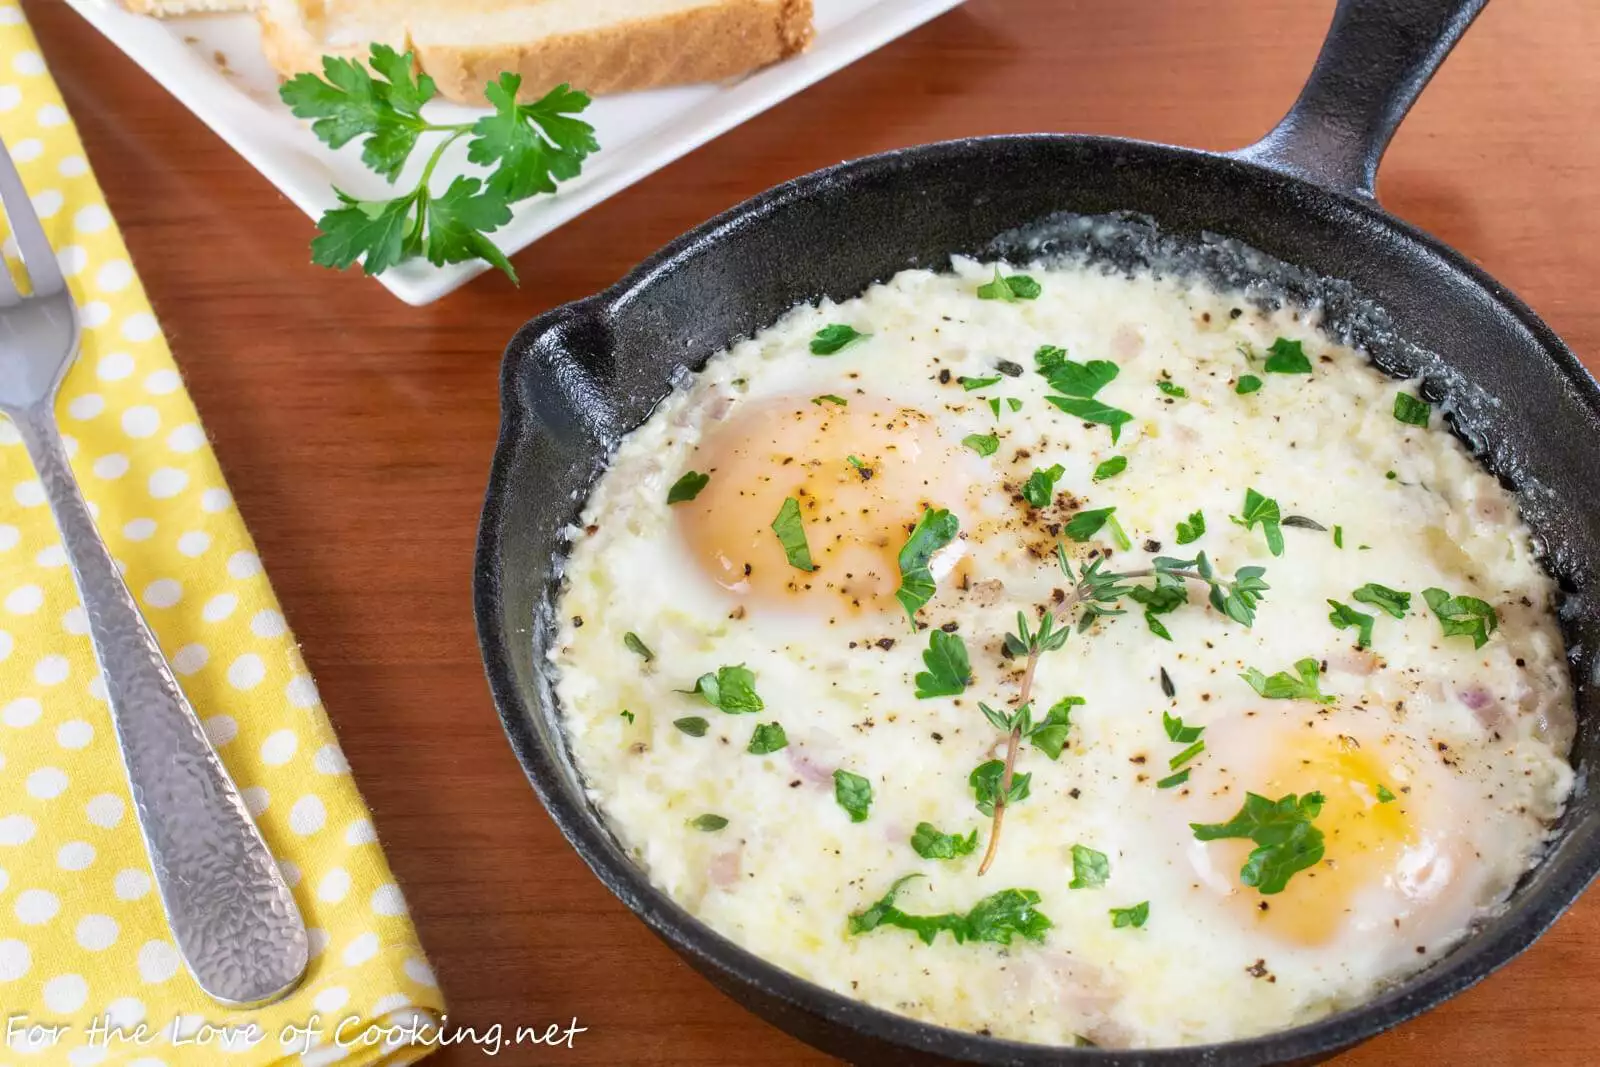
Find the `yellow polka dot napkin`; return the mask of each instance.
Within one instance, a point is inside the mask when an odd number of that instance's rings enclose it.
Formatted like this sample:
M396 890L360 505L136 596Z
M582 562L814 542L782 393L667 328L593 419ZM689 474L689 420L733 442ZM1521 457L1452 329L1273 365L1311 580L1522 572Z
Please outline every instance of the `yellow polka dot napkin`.
M409 1063L432 1049L427 1023L442 1013L441 997L326 715L228 490L58 93L15 0L0 0L0 135L17 163L82 312L82 351L61 392L58 414L77 476L110 549L286 876L311 933L312 962L304 986L283 1003L251 1011L230 1010L206 999L183 968L154 891L84 618L43 493L12 425L0 421L0 1063L168 1067Z

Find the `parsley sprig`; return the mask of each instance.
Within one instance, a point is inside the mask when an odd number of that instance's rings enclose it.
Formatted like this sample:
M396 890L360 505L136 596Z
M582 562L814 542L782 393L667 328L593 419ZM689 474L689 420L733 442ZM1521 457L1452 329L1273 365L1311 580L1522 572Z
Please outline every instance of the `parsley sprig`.
M512 204L539 194L555 192L557 183L577 176L586 157L599 148L592 126L574 117L588 107L591 98L563 83L532 103L518 104L521 75L504 72L484 89L493 112L469 123L438 124L422 116L422 108L437 94L434 79L415 70L413 53L374 43L367 65L350 58L324 56L322 76L302 72L280 87L280 97L297 117L312 120L312 133L335 150L362 138L362 163L393 184L424 134L443 134L426 161L416 185L392 199L365 200L334 188L340 205L322 215L312 247L313 263L342 270L359 261L365 274L375 275L410 257L422 255L436 265L483 258L517 282L516 270L487 236L510 221ZM465 136L468 161L491 169L487 178L459 175L439 194L429 184L447 149Z
M1322 793L1313 792L1300 797L1290 793L1276 801L1248 792L1242 809L1228 822L1213 824L1191 823L1195 839L1202 841L1245 837L1257 844L1240 872L1241 882L1265 895L1281 893L1292 875L1316 865L1324 856L1324 835L1312 824L1325 802Z
M1041 943L1052 922L1035 908L1042 898L1036 891L1024 889L1006 889L979 900L966 914L912 915L895 906L896 896L907 882L924 876L913 873L896 880L883 897L864 910L849 915L848 930L851 935L860 935L884 926L894 926L914 932L924 944L932 945L940 932L949 933L957 942L980 941L1009 945L1015 936Z

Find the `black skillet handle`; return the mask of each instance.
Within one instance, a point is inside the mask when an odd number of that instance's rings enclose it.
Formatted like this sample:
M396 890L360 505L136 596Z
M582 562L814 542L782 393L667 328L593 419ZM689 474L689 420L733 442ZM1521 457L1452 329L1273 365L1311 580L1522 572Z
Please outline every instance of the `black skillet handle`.
M1415 99L1488 0L1339 0L1332 23L1309 79L1296 102L1280 123L1259 142L1231 154L1286 173L1334 190L1374 199L1377 168L1387 146Z

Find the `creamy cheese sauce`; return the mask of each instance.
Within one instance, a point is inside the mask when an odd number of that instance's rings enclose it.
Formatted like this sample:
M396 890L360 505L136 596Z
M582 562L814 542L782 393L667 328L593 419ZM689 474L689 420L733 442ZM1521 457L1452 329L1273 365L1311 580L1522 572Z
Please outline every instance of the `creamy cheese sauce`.
M802 308L711 361L622 442L573 531L551 660L568 737L596 804L652 881L712 928L797 975L882 1008L952 1027L1034 1042L1148 1047L1226 1040L1281 1029L1359 1002L1444 953L1504 898L1532 862L1569 792L1573 706L1554 597L1513 499L1432 416L1428 429L1395 418L1396 393L1416 394L1322 332L1315 310L1266 310L1200 282L1066 265L1030 267L1041 295L1013 302L977 298L994 267L958 259L950 273L908 271L846 303ZM992 869L977 873L991 830L967 779L1006 745L977 704L1011 709L1023 664L1001 648L1019 610L1032 620L1069 585L1052 554L1059 540L1074 560L1121 572L1204 551L1222 574L1259 565L1269 586L1248 629L1209 607L1201 585L1153 631L1136 603L1038 659L1035 713L1078 695L1059 760L1025 741L1015 769L1030 774L1031 795L1010 805ZM1246 795L1324 794L1325 858L1270 897L1240 883L1249 841L1197 841L1189 824L1228 821ZM929 638L894 601L900 546L925 506L950 509L961 537L932 561L938 589L917 617L924 626L954 628L970 654L972 682L959 696L915 697ZM1032 889L1051 924L1040 942L923 941L892 925L852 935L846 921L914 872L895 903L908 914L962 913L1000 889ZM1058 411L1034 356L1046 344L1119 368L1095 398L1132 416L1118 431ZM1446 634L1421 594L1428 587L1487 600L1500 623L1485 645ZM689 691L702 674L740 663L753 672L761 713L728 714ZM1262 698L1240 675L1253 667L1270 676L1310 657L1327 702ZM1272 555L1262 528L1238 524L1250 488L1325 529L1284 526L1282 555ZM786 496L797 498L816 572L791 567L770 524ZM979 840L972 855L923 859L910 842L922 822ZM1206 729L1186 783L1158 789L1185 744L1170 740L1163 714ZM836 800L833 773L842 768L870 782L872 806L859 823ZM1112 506L1127 543L1108 524L1082 544L1061 535L1073 514ZM1099 887L1072 889L1074 844L1105 854L1110 874ZM1311 373L1269 373L1264 358L1277 338L1301 341ZM1370 649L1330 623L1330 598L1374 617ZM1403 619L1351 597L1368 582L1411 594ZM824 358L809 350L816 331L840 323L867 335ZM1060 464L1049 506L1036 509L1022 495L1030 474ZM782 724L788 746L763 755L746 751L759 724ZM691 469L711 478L694 500L668 505L668 489ZM1143 926L1113 926L1110 910L1149 902ZM1179 546L1176 528L1201 511L1205 534ZM961 443L971 435L998 437L990 456ZM1096 482L1097 468L1117 456L1127 468ZM710 724L698 737L673 724L693 716ZM654 654L648 662L624 643L629 632ZM708 813L728 820L716 831L692 824Z

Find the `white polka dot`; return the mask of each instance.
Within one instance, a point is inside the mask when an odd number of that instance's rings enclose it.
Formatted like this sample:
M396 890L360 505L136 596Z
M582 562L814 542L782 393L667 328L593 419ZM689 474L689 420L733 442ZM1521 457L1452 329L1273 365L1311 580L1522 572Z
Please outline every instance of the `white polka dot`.
M75 228L83 232L98 232L108 227L112 221L108 211L101 205L90 205L78 211L74 219Z
M123 352L114 352L101 357L97 364L97 374L100 379L108 381L117 381L127 378L133 373L135 366L133 358L130 354Z
M44 146L38 138L29 138L17 142L11 149L11 154L16 162L25 163L31 162L43 154Z
M409 997L402 993L395 993L380 998L372 1004L371 1017L377 1019L408 1006L412 1003Z
M13 491L14 498L18 504L24 507L36 507L46 503L46 497L42 484L36 479L29 479L17 484Z
M2 868L0 868L0 893L3 893L9 884L9 874Z
M59 190L47 189L33 195L31 201L37 214L42 219L49 219L58 214L64 203L64 196Z
M230 593L222 593L210 599L202 610L202 615L205 621L214 623L222 621L229 617L236 608L238 600L237 595Z
M242 580L252 578L261 573L261 564L259 558L254 553L240 551L232 555L227 562L227 570L232 577Z
M63 613L61 622L64 630L69 634L77 636L89 634L89 626L86 613L81 605L76 605Z
M232 717L224 714L219 714L205 719L202 725L211 744L215 747L221 747L229 743L236 738L238 731L237 723Z
M251 620L251 631L255 636L265 639L280 637L286 632L286 623L282 614L277 611L268 609L257 613Z
M19 728L29 726L36 722L42 714L42 706L37 699L30 697L21 697L13 700L0 709L0 720L8 726Z
M64 748L75 750L87 747L92 742L94 730L91 724L81 719L74 719L61 723L58 727L56 733L57 744Z
M164 368L152 372L145 380L144 387L147 392L157 395L165 395L177 391L181 385L181 378L176 370L169 368Z
M147 1009L141 1001L132 997L121 997L108 1003L105 1010L111 1025L126 1030L130 1030L147 1017Z
M29 795L37 799L48 800L58 796L68 788L69 782L67 775L61 769L54 767L41 767L32 772L26 780L26 788Z
M151 582L144 590L143 599L147 606L158 608L169 608L177 604L182 598L182 584L174 579L163 578Z
M317 894L320 899L326 902L335 903L342 901L347 894L351 884L351 876L342 868L334 868L325 875L319 883L317 889Z
M65 450L69 457L75 457L80 447L77 438L68 433L62 435L62 443Z
M284 764L292 758L298 746L298 737L292 729L281 729L270 734L263 743L261 749L261 758L264 763L275 766Z
M260 657L253 653L246 653L235 659L228 669L227 676L230 683L236 689L249 690L260 684L265 675L265 667Z
M22 95L18 87L11 85L0 85L0 112L13 110L21 101Z
M16 526L8 524L0 524L0 551L7 551L15 547L20 541L20 531Z
M130 462L126 456L118 453L111 453L97 459L92 466L93 473L97 476L104 479L114 479L122 477L129 470Z
M352 846L375 843L377 839L374 826L370 820L366 819L353 820L347 827L344 838L346 844Z
M211 543L210 535L202 531L188 531L179 536L177 547L180 553L189 558L196 558L203 554Z
M58 264L63 275L67 277L75 277L84 270L88 262L88 253L83 247L75 244L62 247L57 253Z
M322 829L326 820L326 812L323 803L317 796L308 794L296 801L290 813L290 826L297 834L310 835Z
M22 12L19 7L11 6L0 8L0 25L19 25L23 24L25 20Z
M18 814L0 817L0 846L16 846L25 844L33 838L36 832L36 826L30 817Z
M15 54L12 60L12 68L16 73L26 76L34 76L44 73L46 68L42 58L37 52L30 50L24 50Z
M91 301L80 307L80 322L85 329L96 329L108 323L111 317L110 305L102 301Z
M0 421L0 445L19 445L21 441L20 434L13 423L9 421ZM0 248L0 253L3 253L3 248Z
M58 166L58 172L61 176L70 178L82 176L89 171L87 161L80 155L71 155L62 159Z
M108 702L108 693L103 675L97 673L87 687L87 691L91 697L102 702Z
M426 961L418 957L413 957L406 960L403 966L404 973L414 981L420 984L432 987L438 984L431 968Z
M43 590L39 586L30 584L17 587L8 593L4 602L6 610L14 614L28 615L38 611L44 600Z
M192 675L204 667L209 659L209 653L203 645L191 644L182 647L174 654L171 660L173 668L177 674L185 676Z
M31 968L31 956L28 946L19 940L0 940L0 981L10 982L22 978Z
M377 914L388 916L398 916L406 914L407 910L403 896L398 886L391 882L382 885L373 891L370 900L370 907Z
M178 427L169 434L167 440L167 446L173 451L180 453L191 453L203 447L206 441L204 433L197 424L190 423ZM209 511L219 509L205 508ZM202 504L204 508L204 497Z
M341 956L345 966L357 966L374 958L381 947L376 933L369 931L352 940L345 948Z
M286 885L292 889L298 887L302 877L301 869L291 861L285 859L276 861L279 871Z
M231 504L232 498L226 489L208 489L201 494L201 509L208 513L216 513L226 510Z
M138 343L148 341L159 335L159 328L153 315L144 312L140 312L129 316L123 320L121 327L121 334L128 341Z
M99 289L108 292L117 292L127 287L133 279L134 275L131 265L125 260L114 260L101 267L96 276L96 283Z
M52 104L41 107L36 114L36 121L40 127L51 128L65 125L70 121L67 113L62 107Z
M103 793L92 798L87 804L85 809L88 820L96 826L107 829L115 827L121 821L124 810L124 803L121 797L115 794Z
M52 568L64 566L69 562L64 549L60 544L53 544L41 549L35 556L35 564L42 568Z
M96 851L90 843L81 841L73 841L61 846L57 853L57 863L63 870L78 871L88 868L95 859Z
M51 892L41 889L28 889L18 894L14 906L14 911L19 922L31 926L43 925L55 917L60 907L59 899Z
M79 920L75 933L76 939L80 946L90 951L102 951L112 946L117 939L119 932L119 925L112 917L100 914L88 914Z
M148 489L151 495L158 499L168 499L174 497L187 486L189 478L188 473L176 468L160 468L150 476Z
M80 420L86 420L97 416L104 410L105 404L103 397L94 393L88 393L76 397L69 402L68 409L70 415L74 418Z
M313 759L313 764L320 773L331 775L345 774L349 772L349 766L342 752L336 744L327 744L318 749Z
M300 675L290 680L286 688L287 697L292 706L299 708L314 708L320 701L319 693L313 679L306 675Z
M337 1011L345 1005L349 998L348 992L343 986L335 986L324 989L315 995L312 1002L315 1009L320 1012L329 1013Z
M240 790L241 799L252 817L259 817L270 806L270 793L262 786L252 786Z
M124 537L133 541L144 541L153 536L157 528L156 522L149 518L139 518L129 521L123 528Z
M121 423L125 433L134 438L149 438L159 431L161 422L159 412L153 407L146 405L139 405L128 408L122 415Z
M14 640L9 632L5 631L0 631L0 663L9 658L13 648Z
M137 965L142 980L148 984L160 984L172 978L177 972L180 962L179 955L170 943L158 940L151 940L144 943L138 952Z
M75 974L64 974L53 978L43 984L42 993L45 1004L50 1010L62 1016L68 1016L83 1006L88 994L88 984L84 978Z
M34 678L40 685L51 686L62 683L69 677L71 668L70 663L65 656L58 655L48 655L41 658L36 664L34 670Z
M138 869L129 868L118 871L113 881L113 890L120 900L129 901L142 898L150 891L151 881L147 872Z

